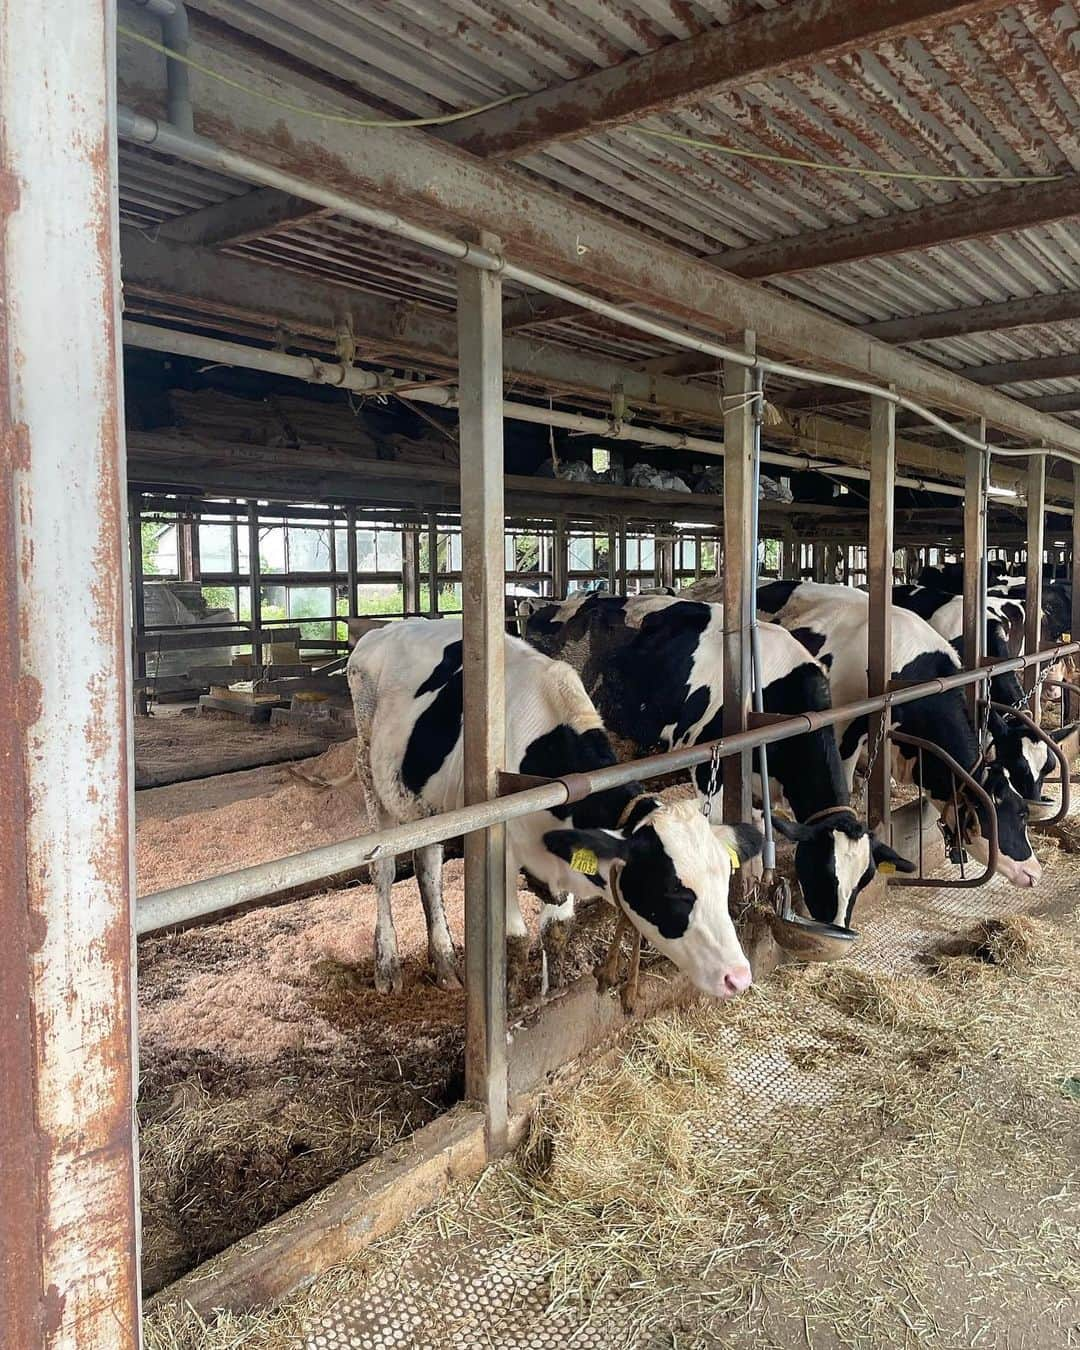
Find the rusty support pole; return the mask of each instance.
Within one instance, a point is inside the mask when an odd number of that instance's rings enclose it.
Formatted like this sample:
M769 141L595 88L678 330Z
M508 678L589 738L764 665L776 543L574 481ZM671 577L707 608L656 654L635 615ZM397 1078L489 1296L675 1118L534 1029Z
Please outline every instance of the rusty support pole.
M248 550L249 562L249 614L252 637L252 665L256 667L262 665L262 647L256 643L256 634L262 629L261 612L261 569L258 508L257 502L249 501L247 505Z
M754 375L744 366L729 362L724 366L725 413L724 418L724 596L723 733L725 737L748 728L752 692L750 627L756 598L751 594L752 552L758 546L753 531L753 501ZM752 819L752 755L745 752L725 758L723 766L723 817L729 824ZM754 351L755 335L746 333L746 350Z
M433 511L428 514L427 527L428 555L428 574L429 596L427 611L430 617L438 617L439 610L438 599L438 553L439 543L437 514Z
M21 1350L132 1350L139 1344L139 1235L134 1122L133 968L128 553L119 326L119 276L114 88L115 6L112 0L70 6L0 5L0 288L4 297L0 368L0 760L5 770L0 805L0 1124L0 1346Z
M893 671L892 636L892 580L895 476L896 406L887 399L875 396L871 400L871 471L867 560L869 595L868 651L867 655L868 695L886 693ZM869 747L880 746L871 769L867 800L869 825L884 842L890 839L891 795L890 755L888 746L881 740L883 724L887 726L888 714L884 711L870 717L868 723Z
M1071 555L1070 562L1071 592L1071 621L1070 641L1080 633L1080 466L1073 466L1073 513L1071 525ZM1080 696L1067 692L1067 717L1070 721L1080 718Z
M966 670L979 667L985 650L986 630L986 538L989 466L986 454L969 447L965 452L965 492L963 512L964 549L963 554L963 659ZM975 727L979 725L977 714L977 703L980 697L986 697L987 691L972 685L966 692ZM985 440L985 422L976 429Z
M460 484L463 558L462 562L465 799L467 805L497 798L497 775L505 761L504 468L503 464L501 282L498 274L462 265L458 270ZM506 827L500 824L465 835L466 981L466 1094L484 1106L489 1150L497 1154L506 1148L508 1122L506 1022L506 890L517 881L507 876ZM483 233L476 239L483 247L498 250L498 239Z
M608 548L607 565L607 581L609 593L615 594L618 587L618 535L615 522L609 521L607 533Z
M356 508L350 505L346 510L346 557L348 594L347 601L347 614L349 618L357 618L359 613L357 590L358 590L358 561L356 531ZM335 555L335 566L340 565Z
M403 612L407 615L418 615L421 610L420 578L419 531L416 526L406 526L402 532L402 571L403 593Z
M1042 577L1045 519L1045 457L1038 456L1028 459L1026 531L1027 547L1025 629L1025 652L1033 654L1042 649ZM1024 688L1030 691L1036 690L1039 673L1038 666L1030 666L1024 672ZM1031 715L1038 721L1040 700L1038 692L1034 692L1030 704Z
M553 522L552 549L552 580L554 597L566 598L568 585L568 536L566 517L556 517Z
M133 706L137 715L146 715L148 711L148 697L145 683L147 667L146 655L140 640L145 636L145 594L141 536L141 498L139 493L133 491L129 496L128 534L130 559L132 621L130 627L131 657L131 669L136 682Z

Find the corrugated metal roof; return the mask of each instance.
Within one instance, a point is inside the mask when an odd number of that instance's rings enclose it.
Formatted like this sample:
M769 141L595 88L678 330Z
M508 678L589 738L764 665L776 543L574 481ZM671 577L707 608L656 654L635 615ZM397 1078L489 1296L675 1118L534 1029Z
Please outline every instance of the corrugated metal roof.
M770 80L755 80L678 111L545 149L518 162L521 170L687 251L704 255L982 195L993 186L826 175L796 166L746 160L646 137L649 128L710 137L744 149L878 169L983 176L1080 172L1080 12L1074 0L1025 0L1018 4ZM540 90L782 4L775 0L385 0L189 0L189 7L318 66L396 114L423 115L468 107L505 93ZM1080 287L1080 222L1070 222L776 277L767 284L854 324L1060 291ZM338 219L324 216L245 245L242 252L386 295L443 308L453 305L454 270L444 262ZM143 227L246 190L246 185L126 148L121 155L123 219ZM1077 350L1077 324L1046 325L918 343L918 353L954 368ZM535 330L548 338L641 360L663 353L664 345L597 334L585 320ZM1031 395L1073 390L1079 382L1053 380L1008 390Z

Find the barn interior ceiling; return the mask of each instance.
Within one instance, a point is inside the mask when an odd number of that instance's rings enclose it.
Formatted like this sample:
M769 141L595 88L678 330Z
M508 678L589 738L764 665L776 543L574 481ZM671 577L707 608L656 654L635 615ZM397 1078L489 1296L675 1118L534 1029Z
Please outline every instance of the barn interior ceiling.
M190 0L192 54L219 72L245 65L330 106L359 103L380 119L438 118L516 95L483 113L416 133L475 157L523 193L539 188L564 200L568 217L587 210L722 271L760 286L762 295L788 298L1074 428L1080 427L1080 15L1072 2L1030 0L1008 7L972 0L812 0L617 0L390 0L376 7L358 0ZM325 355L340 354L340 314L347 308L358 363L439 379L456 369L454 262L286 194L126 143L119 154L126 314L144 321ZM504 312L508 379L516 396L592 412L609 408L613 383L642 418L715 435L722 392L717 362L510 284ZM865 463L867 400L774 377L766 390L782 415L766 437L779 448ZM160 41L159 25L126 4L121 10L119 97L137 110L163 115L164 57L130 35ZM261 101L191 70L197 131L226 138ZM933 429L901 417L899 463L959 479L962 459ZM270 151L289 139L294 113L263 106ZM716 306L710 336L738 340L743 329ZM1049 494L1072 499L1067 471ZM234 127L222 115L227 100L237 100ZM1024 471L1012 465L999 481L1018 482Z

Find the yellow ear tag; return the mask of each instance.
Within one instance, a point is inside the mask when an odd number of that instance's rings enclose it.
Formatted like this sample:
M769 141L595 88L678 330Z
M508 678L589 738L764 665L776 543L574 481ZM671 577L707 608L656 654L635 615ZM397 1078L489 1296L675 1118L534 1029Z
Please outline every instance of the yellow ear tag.
M1071 643L1072 640L1071 633L1066 632L1061 634L1061 641L1064 643Z
M597 854L588 848L580 848L575 849L570 860L570 868L577 872L588 875L596 875L599 870L599 860Z
M896 865L890 862L884 862L878 865L877 870L879 873L887 875L896 873L897 870Z
M725 844L724 847L731 860L732 869L735 870L739 869L741 865L737 850L731 844Z

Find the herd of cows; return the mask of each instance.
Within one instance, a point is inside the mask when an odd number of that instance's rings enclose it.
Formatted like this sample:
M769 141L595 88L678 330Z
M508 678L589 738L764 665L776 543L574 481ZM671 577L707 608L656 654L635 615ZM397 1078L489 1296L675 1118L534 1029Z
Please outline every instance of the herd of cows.
M609 732L644 754L716 740L722 730L724 613L719 582L709 579L683 593L623 597L596 593L521 602L521 637L505 636L506 769L552 779L616 763ZM702 992L725 999L749 987L752 973L729 914L731 873L761 851L762 835L755 826L721 824L692 798L668 803L634 782L507 823L507 958L521 962L530 944L516 894L519 871L542 897L541 931L570 922L575 901L603 897L635 933L668 957ZM370 830L451 810L463 805L461 620L413 618L376 628L358 639L347 666L357 728L356 770ZM856 899L881 865L911 873L915 866L873 835L852 804L856 768L867 747L867 718L858 718L771 744L767 790L754 764L754 795L770 792L776 830L795 843L795 868L806 910L817 920L850 927ZM757 590L764 710L787 715L847 704L866 697L869 597L854 588L803 581L768 581ZM1028 818L1044 812L1043 786L1055 759L1046 739L1006 711L975 728L963 690L947 690L892 708L890 726L930 741L975 775L995 805L999 845L998 870L1015 886L1035 886L1041 871L1028 835ZM961 604L948 574L937 574L936 584L895 588L891 672L896 680L921 683L960 669ZM892 775L929 796L948 834L985 861L988 824L984 805L957 792L943 761L889 741ZM442 845L432 845L414 854L433 974L440 987L454 987L459 978L441 893ZM400 989L401 972L391 907L394 860L372 864L377 901L374 978L382 992ZM1006 656L1022 649L1025 594L1020 579L1000 578L988 606L987 654ZM1049 641L1066 637L1072 600L1054 583L1043 587L1044 624ZM994 680L994 702L1013 707L1023 699L1015 674ZM707 792L708 765L695 773L699 798Z

